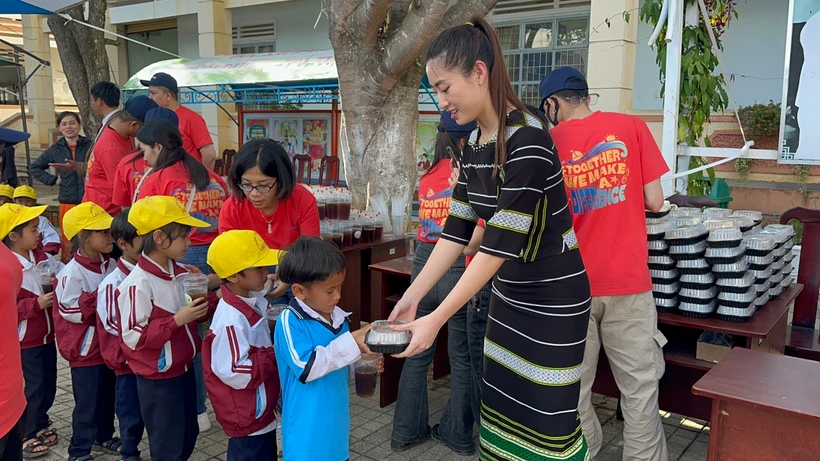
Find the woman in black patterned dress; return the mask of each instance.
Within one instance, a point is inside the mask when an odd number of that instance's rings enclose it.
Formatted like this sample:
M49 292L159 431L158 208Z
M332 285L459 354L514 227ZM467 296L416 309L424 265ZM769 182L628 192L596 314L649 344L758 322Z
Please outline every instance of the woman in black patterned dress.
M413 332L411 344L400 357L412 356L429 347L448 318L493 277L493 289L484 348L485 360L482 393L480 441L482 460L589 460L577 410L581 371L590 305L589 284L575 237L559 160L552 141L537 119L527 112L510 84L496 33L486 21L477 17L469 23L446 30L432 42L426 56L428 78L438 94L439 104L461 125L477 119L478 125L463 153L459 180L453 194L449 218L428 263L397 305L390 319L410 322L403 328ZM413 321L418 303L462 251L480 217L487 223L481 249L452 292L433 313Z

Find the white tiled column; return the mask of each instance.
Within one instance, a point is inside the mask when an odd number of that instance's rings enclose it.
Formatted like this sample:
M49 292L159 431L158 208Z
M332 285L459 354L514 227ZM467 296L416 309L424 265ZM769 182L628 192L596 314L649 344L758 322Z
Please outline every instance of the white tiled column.
M31 133L30 144L33 148L50 146L51 142L48 130L56 127L52 71L51 67L43 66L33 74L26 85L27 101L27 113L33 115L33 121L28 122L27 130ZM24 39L23 48L42 59L48 61L52 60L49 36L43 28L45 15L21 15ZM25 57L25 77L32 73L36 69L38 64L36 60L30 57Z
M198 7L199 57L208 57L232 54L232 29L231 12L227 9L225 0L199 0ZM223 150L231 148L237 149L236 141L238 127L216 104L210 103L201 105L201 113L207 124L217 151L217 158L221 158ZM235 104L221 104L228 112L235 114Z
M592 0L590 16L590 36L587 77L591 92L600 94L600 99L594 109L606 111L628 112L632 106L636 50L637 30L639 19L640 0ZM630 17L628 24L625 20L623 12L628 12ZM611 26L605 25L608 20Z

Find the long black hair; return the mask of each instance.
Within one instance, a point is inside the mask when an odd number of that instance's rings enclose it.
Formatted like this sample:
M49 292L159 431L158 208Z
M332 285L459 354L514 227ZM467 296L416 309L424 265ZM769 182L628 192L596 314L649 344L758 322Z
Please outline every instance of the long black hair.
M157 159L154 171L158 171L172 166L181 161L188 171L192 182L198 190L204 190L210 183L210 178L207 168L188 153L183 147L182 136L177 128L169 121L162 119L153 119L146 123L138 133L137 138L141 143L151 145L161 145L162 149Z
M470 135L471 131L448 132L444 131L444 124L440 123L437 134L433 160L429 169L424 173L423 177L429 174L436 166L441 161L446 161L450 159L448 148L456 155L458 160L460 161L461 148L459 144L462 139L466 139Z
M296 184L294 167L288 154L280 144L271 139L251 140L241 146L237 154L228 176L229 184L233 194L241 201L245 198L245 193L241 190L242 176L251 168L258 167L263 174L277 180L277 200L285 200L290 197Z
M507 113L509 104L524 112L528 112L518 97L510 82L497 33L485 19L479 16L474 16L469 23L452 27L439 34L432 42L425 55L425 62L441 60L441 64L445 69L459 72L466 76L471 75L478 61L484 62L487 67L490 97L498 119L497 141L495 147L495 164L493 170L493 177L497 173L498 167L506 162L507 154L506 141Z

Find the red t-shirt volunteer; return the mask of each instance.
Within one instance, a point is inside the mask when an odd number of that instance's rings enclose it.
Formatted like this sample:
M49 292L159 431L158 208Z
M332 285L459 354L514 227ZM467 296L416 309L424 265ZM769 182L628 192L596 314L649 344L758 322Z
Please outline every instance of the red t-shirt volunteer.
M190 236L191 244L195 246L209 244L217 237L220 212L227 197L227 186L221 178L209 169L210 183L205 190L196 189L190 212L192 216L210 224L209 228L193 229ZM151 172L143 183L137 199L159 195L176 197L184 206L188 206L193 186L187 169L182 162L178 162L173 165L158 171Z
M150 169L150 165L145 161L144 157L134 160L142 152L138 152L127 156L118 164L115 176L112 200L113 204L122 207L130 207L133 203L136 189L145 173Z
M418 190L419 209L418 214L421 225L418 231L417 237L421 242L434 244L438 241L449 211L452 194L448 181L452 173L452 169L449 161L440 161L420 179Z
M236 229L257 231L271 249L284 249L295 242L299 236L320 236L320 231L317 201L311 192L301 184L296 184L291 197L286 200L280 201L273 215L269 217L264 216L262 212L254 207L248 199L239 200L234 196L229 197L219 215L219 233Z
M178 127L183 139L183 148L191 155L201 163L202 161L202 155L200 149L205 146L213 143L211 136L206 123L200 114L186 107L180 105L175 112L178 118Z
M82 201L95 203L106 210L112 217L120 211L121 207L112 202L116 170L121 160L134 150L134 142L132 138L123 138L114 128L106 127L100 136L89 157L85 185L85 194Z
M562 122L550 131L562 163L564 178L580 249L589 278L592 296L616 296L642 293L652 290L652 282L647 268L648 252L645 228L645 210L643 186L659 178L669 170L654 139L644 121L635 116L598 111L583 119Z
M17 332L18 319L17 310L17 295L22 285L22 268L17 258L4 244L0 243L0 280L4 280L0 287L0 438L8 434L17 423L26 407L26 398L24 392L24 383L22 371L20 343Z

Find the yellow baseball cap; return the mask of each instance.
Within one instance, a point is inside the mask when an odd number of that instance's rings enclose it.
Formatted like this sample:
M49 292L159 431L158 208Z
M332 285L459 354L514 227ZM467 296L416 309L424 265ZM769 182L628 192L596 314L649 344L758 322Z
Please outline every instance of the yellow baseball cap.
M9 198L12 199L14 198L14 187L11 186L7 184L0 184L0 196L4 196Z
M69 240L74 238L81 230L105 230L110 229L113 219L102 207L92 202L85 202L73 208L66 212L63 218L62 225L64 234Z
M210 224L195 218L191 216L181 202L174 197L164 196L150 196L137 201L130 209L128 215L128 222L136 228L138 235L142 236L154 231L170 223L176 223L195 228L205 228L210 227Z
M231 230L218 235L210 246L207 256L207 263L219 277L223 279L236 274L245 269L256 267L265 267L277 265L279 261L279 251L271 249L257 232L250 230Z
M37 200L37 194L35 189L31 186L23 185L14 189L13 199L22 198L28 198L32 199Z
M30 221L37 218L46 210L47 206L28 207L16 204L8 203L0 206L0 240L5 239L12 230L19 225Z

